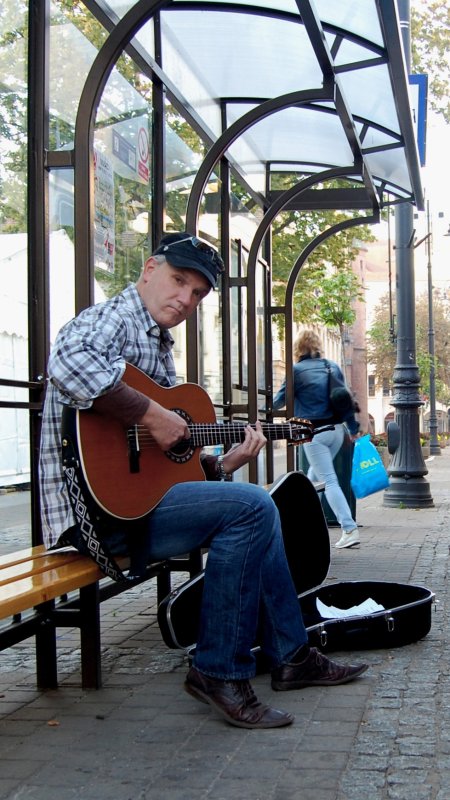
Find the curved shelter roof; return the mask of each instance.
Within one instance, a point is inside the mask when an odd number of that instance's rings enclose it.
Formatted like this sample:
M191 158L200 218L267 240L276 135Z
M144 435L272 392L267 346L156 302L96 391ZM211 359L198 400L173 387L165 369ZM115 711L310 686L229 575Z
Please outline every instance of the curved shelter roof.
M257 4L241 0L174 0L167 2L108 0L119 29L133 28L133 46L145 54L155 73L164 75L167 87L212 144L232 127L237 135L223 139L226 153L253 193L267 200L270 185L267 174L273 171L297 172L309 176L331 168L348 169L353 181L355 173L365 188L354 200L354 207L373 208L385 203L408 200L423 206L418 157L408 91L408 81L395 0L263 0ZM303 207L310 207L311 197L303 196ZM321 192L321 204L333 203Z

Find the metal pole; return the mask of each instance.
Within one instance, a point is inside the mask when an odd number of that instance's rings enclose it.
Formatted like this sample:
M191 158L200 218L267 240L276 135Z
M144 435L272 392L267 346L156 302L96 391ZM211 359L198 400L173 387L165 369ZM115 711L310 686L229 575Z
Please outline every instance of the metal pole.
M28 52L28 175L27 199L28 239L28 332L29 381L39 383L39 388L30 389L29 400L33 403L42 403L44 398L46 369L50 346L49 225L49 172L45 167L45 154L48 150L49 128L49 70L50 0L41 0L30 5ZM29 416L30 434L30 472L31 492L32 546L42 544L42 536L38 482L39 445L41 434L41 411L32 409Z
M432 234L430 220L430 212L429 201L427 201L427 265L428 287L428 319L429 323L428 338L428 345L430 361L430 370L429 377L430 389L429 393L430 405L429 425L430 437L430 455L441 455L441 450L437 435L438 425L436 411L436 395L435 372L435 338L433 312L433 294L432 271L431 246L432 246Z
M385 506L398 507L424 507L433 505L429 484L424 477L428 471L425 464L420 443L419 426L419 409L423 404L419 392L420 381L415 349L415 306L413 209L411 203L403 203L397 207L395 216L396 252L397 350L397 363L393 375L394 393L392 404L396 410L396 418L400 431L400 444L389 467L390 485L384 494L383 502ZM410 64L410 15L409 0L398 0L398 5L407 69Z

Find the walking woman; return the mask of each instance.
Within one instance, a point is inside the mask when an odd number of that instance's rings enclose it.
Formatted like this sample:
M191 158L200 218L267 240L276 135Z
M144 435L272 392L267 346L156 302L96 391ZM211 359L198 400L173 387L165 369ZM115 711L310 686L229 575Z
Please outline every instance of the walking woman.
M334 378L345 386L343 374L335 362L321 358L321 342L319 337L313 330L305 330L299 334L294 344L294 416L310 419L316 428L333 423L335 429L314 435L313 441L303 445L305 455L309 464L308 476L310 480L323 482L325 486L325 497L342 529L341 537L334 547L339 549L353 547L360 544L358 529L345 496L339 484L333 462L343 443L345 434L344 424L336 420L329 398L329 381L327 365L331 368ZM352 410L345 418L345 423L353 439L359 431L359 425ZM280 409L286 405L286 380L274 399L274 409Z

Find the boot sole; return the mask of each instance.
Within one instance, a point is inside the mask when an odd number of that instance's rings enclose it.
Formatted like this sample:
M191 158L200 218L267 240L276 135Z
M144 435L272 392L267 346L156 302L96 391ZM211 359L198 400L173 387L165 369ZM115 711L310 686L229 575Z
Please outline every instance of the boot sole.
M352 674L341 679L331 681L323 679L324 680L308 681L294 681L290 682L276 681L272 681L271 686L274 691L287 691L316 686L330 686L341 685L350 682L364 673L368 669L368 665L364 665L357 671L352 673Z
M217 704L207 695L199 689L186 681L184 684L185 691L193 697L203 703L209 705L213 708L230 724L236 727L248 729L268 729L288 726L294 722L294 717L286 713L285 717L277 721L273 721L269 723L260 722L256 723L247 723L244 721L235 720L231 717Z
M339 545L339 547L336 543L335 548L336 549L349 549L355 547L359 547L360 545L360 541L359 541L349 544Z

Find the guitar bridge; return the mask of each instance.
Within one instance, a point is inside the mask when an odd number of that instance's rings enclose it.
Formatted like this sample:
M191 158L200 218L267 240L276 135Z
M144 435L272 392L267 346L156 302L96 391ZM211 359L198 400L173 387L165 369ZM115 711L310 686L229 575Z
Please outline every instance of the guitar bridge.
M129 468L130 473L138 473L140 470L140 459L139 461L140 452L138 432L138 426L135 425L127 431L128 448Z

